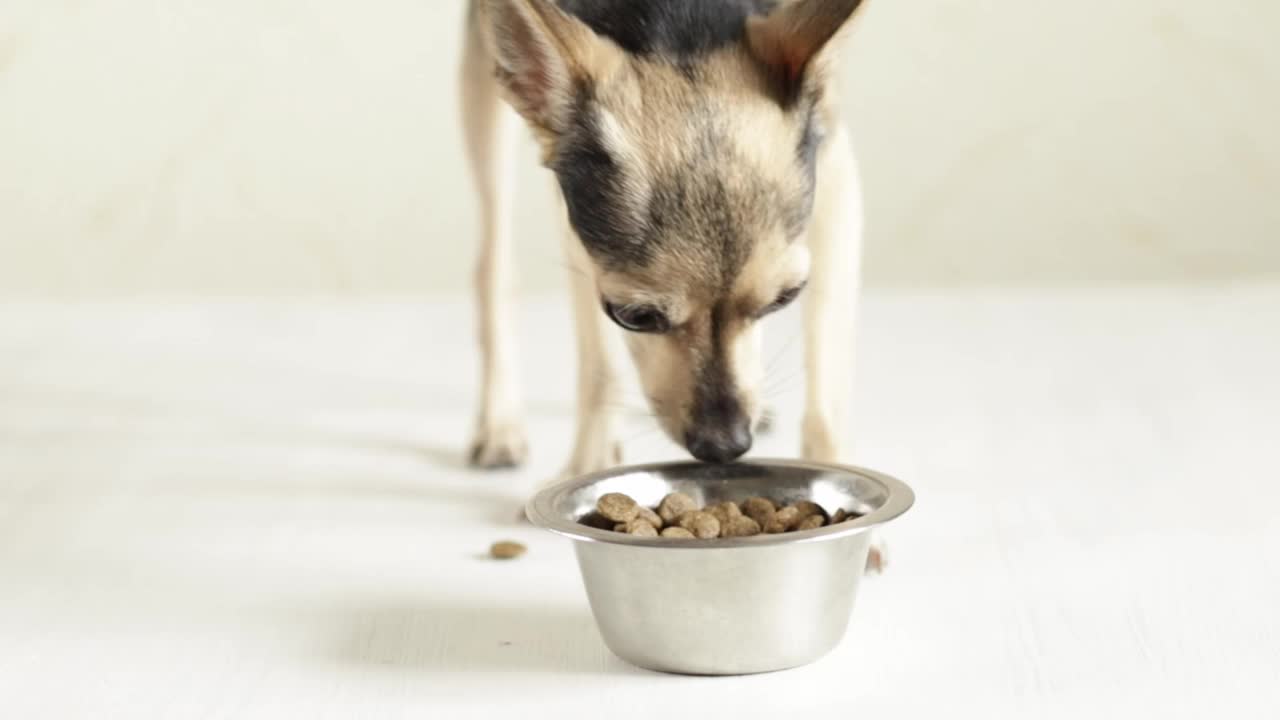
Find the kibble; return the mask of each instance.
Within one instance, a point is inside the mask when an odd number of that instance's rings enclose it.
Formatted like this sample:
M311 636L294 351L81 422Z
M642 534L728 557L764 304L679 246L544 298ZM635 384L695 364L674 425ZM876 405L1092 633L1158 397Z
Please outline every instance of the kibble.
M861 518L864 514L854 511L847 511L843 509L839 509L832 517L831 524L836 524L842 522L851 522Z
M583 524L597 529L608 530L612 529L619 524L606 518L598 512L593 511L580 518L579 522Z
M649 508L643 506L639 506L637 519L645 521L652 526L655 530L659 530L663 528L664 522L657 512Z
M640 505L623 493L608 493L599 499L596 510L583 516L580 521L589 526L642 537L658 537L680 539L703 539L749 537L763 533L774 534L815 529L860 518L861 514L840 508L830 515L816 502L801 500L781 507L770 498L752 497L740 502L724 501L699 509L697 503L688 494L676 492L665 496L655 510ZM516 543L496 543L491 551L495 557L515 557L524 552L524 547ZM514 545L517 549L503 548L499 551L499 546ZM499 555L499 552L515 552L510 555Z
M742 512L736 503L730 501L720 503L710 507L705 510L715 516L720 523L722 530L726 527L733 518L742 517Z
M693 533L698 539L708 539L718 537L720 533L720 523L712 513L694 510L685 513L678 518L677 525Z
M778 519L776 513L768 519L762 526L762 531L767 534L779 534L787 532L790 529L786 523Z
M631 535L646 537L658 537L658 531L652 524L645 520L640 518L636 518L625 525L625 532Z
M797 508L802 518L806 518L813 515L821 515L825 521L826 515L825 511L817 504L811 501L805 500L801 500L792 504Z
M780 525L783 529L781 530L766 530L769 532L781 532L794 529L802 518L800 511L795 505L789 505L777 511L773 516L773 520L769 525L770 528Z
M636 518L639 512L639 505L630 497L624 494L615 492L602 495L597 502L597 511L604 517L616 523L626 523Z
M775 504L767 498L759 497L750 497L741 503L741 510L743 514L754 519L759 523L764 524L761 518L767 518L776 512L777 508Z
M667 524L674 524L678 518L688 512L698 509L697 503L689 495L679 492L675 492L664 497L657 508L657 512L663 522Z
M813 514L804 518L797 524L795 530L800 531L814 529L824 526L826 522L825 518L820 514Z
M758 535L761 531L760 525L752 518L740 515L729 520L727 525L721 528L721 537L729 538L732 537L744 537Z
M496 559L514 559L524 554L527 550L526 546L520 543L512 541L500 541L492 544L490 548L490 555Z

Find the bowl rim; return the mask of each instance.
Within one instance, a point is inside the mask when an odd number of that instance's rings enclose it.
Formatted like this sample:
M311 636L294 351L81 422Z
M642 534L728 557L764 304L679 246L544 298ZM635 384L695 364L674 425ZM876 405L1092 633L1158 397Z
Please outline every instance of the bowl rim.
M809 530L735 538L697 539L679 539L637 536L590 527L572 519L559 517L552 509L563 496L600 481L622 475L683 467L704 465L695 461L668 461L620 466L579 476L542 489L527 502L525 509L528 519L536 526L577 541L644 547L679 549L711 549L744 548L835 540L864 532L897 518L914 505L915 494L907 484L889 475L861 467L835 463L777 458L751 458L740 463L746 465L814 469L854 475L879 484L887 490L888 498L882 506L854 520Z

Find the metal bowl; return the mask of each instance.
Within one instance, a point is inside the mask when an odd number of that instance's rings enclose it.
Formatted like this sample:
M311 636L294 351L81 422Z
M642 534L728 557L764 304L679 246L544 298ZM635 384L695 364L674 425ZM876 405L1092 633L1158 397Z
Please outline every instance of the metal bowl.
M870 545L870 530L902 514L913 505L914 493L904 483L879 473L852 467L796 461L755 460L727 465L681 462L622 467L586 476L544 489L529 501L526 514L534 524L573 539L589 602L604 641L615 654L637 666L665 672L708 675L729 675L774 671L810 663L833 649L844 635ZM585 525L579 520L593 511L601 494L623 492L645 506L655 507L666 493L686 492L702 505L759 495L783 502L811 500L832 514L839 508L863 514L859 519L811 530L740 538L698 540L637 537Z

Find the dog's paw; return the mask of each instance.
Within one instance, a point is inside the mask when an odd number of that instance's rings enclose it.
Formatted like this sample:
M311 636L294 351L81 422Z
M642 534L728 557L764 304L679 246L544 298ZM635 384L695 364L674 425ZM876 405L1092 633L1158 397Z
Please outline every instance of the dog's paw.
M810 415L805 418L802 428L802 455L804 459L820 462L837 462L839 458L839 447L829 422L817 415Z
M887 569L889 558L887 547L882 538L873 538L869 549L865 566L865 572L871 574L881 574Z
M528 448L523 425L517 421L505 421L503 422L482 422L473 440L469 454L469 462L473 467L487 469L513 468L523 464L527 457Z

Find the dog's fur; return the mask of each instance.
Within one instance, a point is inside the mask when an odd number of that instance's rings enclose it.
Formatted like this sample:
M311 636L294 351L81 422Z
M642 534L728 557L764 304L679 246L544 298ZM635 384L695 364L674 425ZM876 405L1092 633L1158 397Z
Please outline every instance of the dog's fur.
M842 403L848 392L861 239L861 203L855 164L847 135L838 120L831 83L835 45L862 0L473 0L468 16L461 79L463 124L482 211L483 241L476 275L483 365L483 394L471 460L482 468L518 464L526 452L510 316L510 160L514 108L533 132L563 198L579 354L578 432L566 476L600 469L621 461L616 433L620 370L605 341L611 321L642 329L625 335L652 409L666 433L700 459L728 462L747 450L761 411L760 319L804 292L807 386L802 455L814 460L840 461Z

